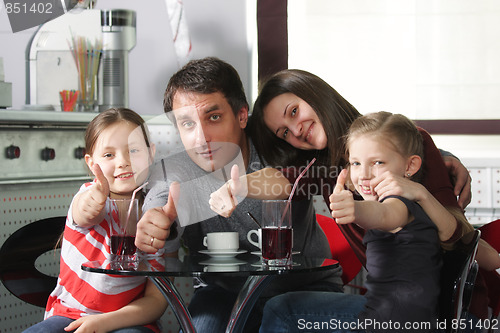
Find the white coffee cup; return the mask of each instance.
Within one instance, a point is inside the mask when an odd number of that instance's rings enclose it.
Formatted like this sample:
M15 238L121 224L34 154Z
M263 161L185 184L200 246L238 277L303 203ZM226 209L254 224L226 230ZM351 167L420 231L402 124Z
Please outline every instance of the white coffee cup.
M247 234L247 240L252 244L260 249L262 249L262 229L258 229L254 230L250 230ZM255 241L252 239L254 234L255 235L257 236L257 241Z
M239 248L239 236L238 232L212 232L214 233L209 233L205 236L203 240L203 244L209 251L218 252L236 252Z

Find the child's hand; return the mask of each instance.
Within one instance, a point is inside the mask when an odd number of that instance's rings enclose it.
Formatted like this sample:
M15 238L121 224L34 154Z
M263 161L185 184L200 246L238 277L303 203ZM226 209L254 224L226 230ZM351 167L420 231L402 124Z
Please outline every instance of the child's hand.
M93 197L96 202L100 203L105 202L109 194L110 189L109 188L109 184L102 171L99 165L95 163L92 167L92 171L94 175L96 178L94 187L91 189L89 189L93 192L94 196Z
M108 331L103 324L102 315L91 315L82 317L74 321L63 329L68 332L75 330L74 333L104 333Z
M354 213L355 212L354 205L354 201L352 193L348 190L344 189L344 187L347 177L347 170L343 169L337 179L336 185L333 192L329 197L330 201L330 208L332 211L332 216L338 224L346 224L354 222L355 218Z
M107 197L109 196L109 184L98 164L94 164L91 169L91 170L95 176L95 184L91 186L88 190L76 196L73 206L72 213L74 222L83 227L91 226L101 222Z
M420 201L426 196L427 190L420 184L411 180L387 171L374 178L370 182L370 186L378 196L378 201L380 201L388 196L394 195L396 196L400 196L413 201Z
M236 208L236 206L238 203L236 196L244 192L246 190L242 187L244 186L240 180L239 175L239 167L235 163L231 170L231 179L224 184L221 188L211 194L210 197L209 204L211 209L218 214L224 217L229 217Z
M95 177L95 184L89 188L86 195L82 198L82 203L81 207L83 215L89 220L96 218L100 214L104 207L107 199L109 195L109 184L102 171L98 164L94 164L91 170Z

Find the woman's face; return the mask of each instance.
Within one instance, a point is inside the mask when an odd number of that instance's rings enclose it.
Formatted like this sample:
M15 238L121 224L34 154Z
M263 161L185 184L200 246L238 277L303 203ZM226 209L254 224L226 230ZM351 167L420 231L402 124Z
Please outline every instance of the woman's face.
M314 109L302 99L291 93L284 93L272 99L263 109L264 119L266 126L280 138L284 140L296 148L304 150L321 150L327 147L327 138L323 127Z

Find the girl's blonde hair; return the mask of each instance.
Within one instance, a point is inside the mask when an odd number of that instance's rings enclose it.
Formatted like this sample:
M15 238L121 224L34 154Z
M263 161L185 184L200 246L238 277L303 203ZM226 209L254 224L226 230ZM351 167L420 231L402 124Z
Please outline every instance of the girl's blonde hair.
M371 113L356 119L351 126L348 132L346 140L346 153L348 153L348 148L353 139L364 134L372 134L385 140L393 145L394 149L404 157L408 157L414 155L418 155L423 159L424 150L423 145L423 139L414 123L404 115L381 111L382 112ZM461 231L460 238L467 233L474 229L468 221L461 210L455 207L445 207L450 214L454 216ZM411 177L411 180L418 181L423 178L422 172L422 167L416 174ZM441 245L443 249L448 250L452 249L454 244L442 241Z
M395 151L405 158L414 155L418 155L423 160L424 155L423 140L422 136L413 122L405 116L400 114L393 114L389 112L381 111L380 112L370 113L360 117L354 120L346 136L346 155L348 155L349 146L354 139L360 135L369 134L388 142L392 145ZM410 178L416 182L422 179L422 168Z

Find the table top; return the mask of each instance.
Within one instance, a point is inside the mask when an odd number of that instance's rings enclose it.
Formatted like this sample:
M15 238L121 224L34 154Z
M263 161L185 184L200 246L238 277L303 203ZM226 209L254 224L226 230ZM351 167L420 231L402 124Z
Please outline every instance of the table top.
M211 258L210 256L201 254L191 255L187 255L180 259L161 256L148 256L141 258L140 262L132 263L125 263L111 260L99 261L92 261L82 264L82 269L91 272L119 275L149 276L192 277L198 277L214 275L221 276L236 276L243 277L253 275L274 275L309 272L333 269L339 266L338 261L331 259L305 257L299 254L292 255L293 265L287 266L270 266L262 264L260 256L248 253L243 253L234 257L224 258Z

